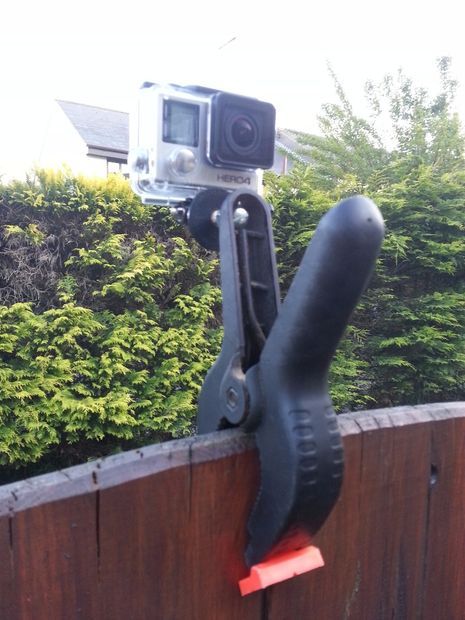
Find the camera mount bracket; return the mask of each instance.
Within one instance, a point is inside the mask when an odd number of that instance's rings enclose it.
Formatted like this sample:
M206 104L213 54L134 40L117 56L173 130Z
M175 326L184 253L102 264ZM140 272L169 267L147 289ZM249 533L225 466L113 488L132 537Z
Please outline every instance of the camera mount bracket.
M210 211L202 210L203 214L216 213L216 225L207 220L203 236L196 230L196 239L202 237L212 243L214 230L219 243L224 335L221 353L207 375L200 394L198 422L199 432L203 433L245 423L249 409L248 403L249 399L245 373L258 362L264 345L277 316L279 304L279 290L269 207L259 196L251 192L240 191L227 195L218 205L218 190L206 190L213 199L210 203ZM238 210L247 212L247 218L240 223L235 216ZM198 208L196 196L191 206L194 216ZM192 212L189 217L189 226L192 222ZM205 197L200 197L202 208Z
M279 290L269 206L254 192L239 191L225 196L212 195L209 209L201 211L195 199L191 205L197 227L196 238L206 237L210 244L215 236L211 214L218 210L219 245L223 307L224 337L221 353L206 377L199 399L198 427L200 434L238 425L255 434L261 469L261 488L248 523L249 543L245 556L247 566L253 567L265 560L272 561L309 546L312 538L331 512L340 492L343 470L343 449L337 421L328 392L328 373L331 361L352 312L370 277L383 237L383 221L378 209L369 199L357 195L342 201L322 217L282 306L279 301ZM238 208L246 210L249 217L239 225L234 224L234 215ZM206 194L201 200L209 202Z

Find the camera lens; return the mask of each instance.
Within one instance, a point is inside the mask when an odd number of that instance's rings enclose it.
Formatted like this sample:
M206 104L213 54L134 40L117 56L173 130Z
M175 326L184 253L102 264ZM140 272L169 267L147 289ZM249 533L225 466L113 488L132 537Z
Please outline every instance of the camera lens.
M231 136L235 144L241 148L247 149L253 146L256 140L257 134L256 128L253 122L248 118L244 116L240 116L233 121L231 128Z
M275 135L275 111L272 105L258 100L228 93L218 92L212 97L210 123L210 137L207 156L209 161L215 166L229 169L252 170L271 167L273 163Z

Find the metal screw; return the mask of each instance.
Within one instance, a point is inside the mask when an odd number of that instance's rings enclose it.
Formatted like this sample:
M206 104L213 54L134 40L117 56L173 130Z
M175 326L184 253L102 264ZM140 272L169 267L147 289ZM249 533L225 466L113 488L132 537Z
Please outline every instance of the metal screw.
M245 225L248 221L249 217L249 214L247 210L239 206L235 210L233 216L234 223L236 227L241 227Z
M237 391L232 387L229 387L226 393L227 404L230 409L235 409L237 406L239 398Z
M236 228L242 227L248 222L249 216L248 211L241 207L234 210L233 217L234 224ZM210 218L213 224L219 226L220 214L221 216L220 210L214 210L211 215Z
M173 217L180 223L185 223L185 222L187 218L187 210L185 207L181 207L177 206L178 207L170 207L170 212Z
M220 211L218 210L214 210L211 215L211 220L213 224L219 226Z

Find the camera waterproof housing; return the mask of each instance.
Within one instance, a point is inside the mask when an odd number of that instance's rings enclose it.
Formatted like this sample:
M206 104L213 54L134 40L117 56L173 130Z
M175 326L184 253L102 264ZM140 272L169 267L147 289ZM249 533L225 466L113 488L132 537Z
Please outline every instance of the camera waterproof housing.
M131 117L130 130L130 173L133 190L147 203L173 206L195 197L198 192L210 188L221 188L230 192L242 188L260 192L263 169L270 168L273 164L275 139L275 108L270 104L256 99L196 86L162 85L147 83L140 89L137 112Z

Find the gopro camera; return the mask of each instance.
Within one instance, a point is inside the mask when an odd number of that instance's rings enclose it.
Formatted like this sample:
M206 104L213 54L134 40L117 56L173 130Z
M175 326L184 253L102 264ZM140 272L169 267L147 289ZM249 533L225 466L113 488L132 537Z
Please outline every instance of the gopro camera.
M140 90L137 113L131 117L130 148L130 173L133 190L147 203L173 206L195 197L198 192L210 188L221 188L231 192L243 188L261 193L262 170L273 166L275 139L275 108L270 104L256 99L196 86L160 85L145 83Z

